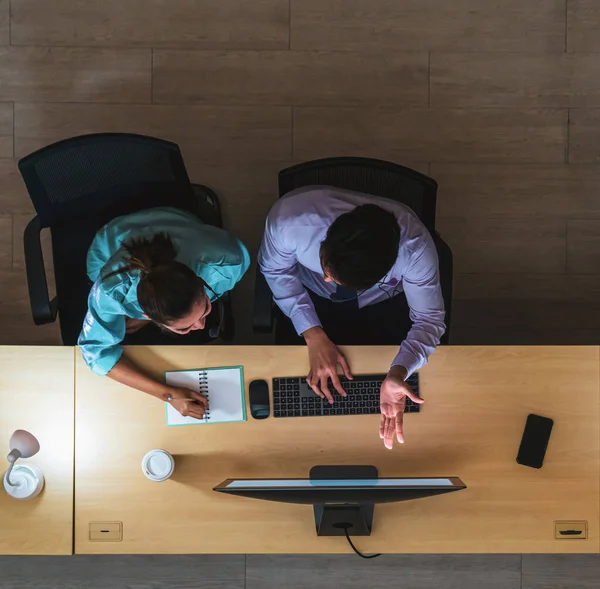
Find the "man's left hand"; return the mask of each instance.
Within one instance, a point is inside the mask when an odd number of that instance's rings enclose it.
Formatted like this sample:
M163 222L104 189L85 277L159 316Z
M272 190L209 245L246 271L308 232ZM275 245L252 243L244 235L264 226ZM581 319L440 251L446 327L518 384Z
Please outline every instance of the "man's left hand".
M384 442L385 447L391 450L393 446L394 433L399 443L404 443L403 430L403 419L407 397L417 404L421 404L425 402L416 395L405 381L407 374L406 368L402 366L393 366L382 384L380 392L380 404L381 418L379 435Z

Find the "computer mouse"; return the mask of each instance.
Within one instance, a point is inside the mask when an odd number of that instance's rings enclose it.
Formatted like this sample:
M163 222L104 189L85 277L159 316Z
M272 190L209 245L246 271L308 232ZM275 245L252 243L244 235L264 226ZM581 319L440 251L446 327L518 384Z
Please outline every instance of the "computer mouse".
M256 419L264 419L270 416L270 403L268 385L265 380L255 380L250 383L249 390L250 412L252 417Z

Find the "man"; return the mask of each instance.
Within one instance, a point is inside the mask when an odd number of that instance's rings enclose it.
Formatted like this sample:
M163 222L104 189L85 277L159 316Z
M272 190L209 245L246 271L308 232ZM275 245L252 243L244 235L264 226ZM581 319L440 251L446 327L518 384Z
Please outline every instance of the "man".
M336 344L401 344L380 391L381 424L380 435L388 449L392 449L394 432L399 443L403 443L402 427L406 396L418 403L423 403L404 381L416 370L423 366L438 344L445 330L445 314L439 279L437 253L431 235L411 209L395 201L327 186L311 186L294 191L279 200L270 210L258 259L260 267L273 293L275 302L292 323L277 334L289 343L300 341L295 334L302 336L308 347L310 370L307 381L315 393L333 404L333 397L327 383L329 378L339 394L346 396L336 371L339 364L347 378L353 378L348 363ZM293 325L294 331L288 339L284 332Z

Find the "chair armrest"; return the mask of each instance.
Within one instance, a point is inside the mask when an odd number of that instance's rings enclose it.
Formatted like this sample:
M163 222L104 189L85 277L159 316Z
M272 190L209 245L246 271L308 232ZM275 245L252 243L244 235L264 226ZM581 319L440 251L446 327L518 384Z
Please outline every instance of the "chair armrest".
M50 301L41 245L40 235L42 227L39 217L35 216L27 226L24 232L24 249L28 287L32 316L35 324L40 325L55 322L57 314L57 297Z
M207 224L222 228L223 228L223 222L220 202L217 194L212 190L204 185L192 184L193 193L196 199L197 213L200 219L201 219Z
M259 267L257 265L255 278L254 297L253 322L253 331L256 333L271 333L273 330L273 324L274 318L272 293Z
M220 331L220 338L225 342L231 342L235 335L235 326L231 298L229 293L224 293L216 304L222 306L223 320Z

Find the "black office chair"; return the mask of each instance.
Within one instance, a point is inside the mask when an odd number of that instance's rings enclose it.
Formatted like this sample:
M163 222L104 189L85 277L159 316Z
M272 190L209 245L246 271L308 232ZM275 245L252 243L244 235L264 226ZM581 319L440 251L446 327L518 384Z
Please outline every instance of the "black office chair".
M191 212L207 223L221 227L222 221L218 197L205 186L191 185L178 145L156 138L130 134L107 133L80 136L49 145L21 159L18 165L37 214L27 226L24 233L25 261L32 315L36 325L54 322L58 314L63 345L75 345L87 310L87 298L91 287L86 268L87 251L97 231L115 217L144 209L161 206L172 206ZM206 330L194 332L180 338L167 336L154 326L145 327L123 343L150 345L162 343L191 344L205 343L216 335L229 342L233 336L233 317L229 297L225 296L214 307L211 335ZM40 231L48 227L51 235L57 296L50 301L40 241Z
M397 164L369 158L344 157L315 160L283 169L279 174L279 193L280 197L297 188L313 185L327 185L388 198L402 203L410 207L432 234L437 250L439 259L441 288L446 311L446 331L440 343L447 344L449 339L452 299L453 265L453 256L450 248L435 230L437 182L431 178L413 170ZM254 317L254 330L258 333L268 333L272 331L275 322L283 316L272 300L272 294L261 272L257 269L255 286Z

